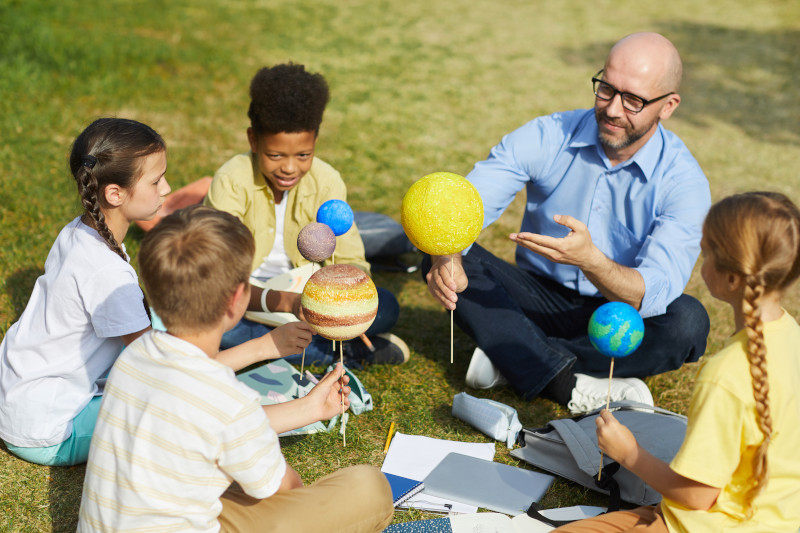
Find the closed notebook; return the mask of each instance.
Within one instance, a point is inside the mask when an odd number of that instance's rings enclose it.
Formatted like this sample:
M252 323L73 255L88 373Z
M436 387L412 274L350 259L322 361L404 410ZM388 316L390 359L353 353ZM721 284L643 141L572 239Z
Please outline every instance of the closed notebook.
M526 511L532 502L538 502L546 492L554 480L553 476L519 468L513 466L450 452L423 480L425 493L515 516Z
M395 507L422 490L424 486L422 482L401 476L383 472L391 486L394 505Z

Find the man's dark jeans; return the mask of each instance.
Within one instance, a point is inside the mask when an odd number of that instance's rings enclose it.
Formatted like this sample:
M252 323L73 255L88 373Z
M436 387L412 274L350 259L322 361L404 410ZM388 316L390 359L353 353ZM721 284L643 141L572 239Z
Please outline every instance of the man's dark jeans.
M500 259L476 244L464 258L464 268L468 278L468 288L459 294L454 317L455 323L476 342L517 392L527 399L533 399L561 371L571 366L572 372L598 376L608 375L610 360L591 345L588 336L588 322L595 309L609 300L601 297L586 297L547 278L529 273ZM643 377L678 369L685 362L695 362L704 353L710 325L707 312L699 301L684 293L669 305L665 314L644 319L645 333L641 346L628 357L615 359L614 375L618 377ZM422 265L423 280L431 267L430 257L425 256Z

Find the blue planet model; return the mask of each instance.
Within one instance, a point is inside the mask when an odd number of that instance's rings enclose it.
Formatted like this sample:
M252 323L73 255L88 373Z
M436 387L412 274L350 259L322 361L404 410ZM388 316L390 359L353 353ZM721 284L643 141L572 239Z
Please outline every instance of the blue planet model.
M641 343L644 335L644 323L638 311L630 305L622 302L609 302L597 308L590 318L588 329L589 338L592 345L601 353L609 357L615 358L626 357L635 351Z
M328 225L333 231L335 236L339 236L345 233L351 228L354 218L353 211L347 203L341 200L329 200L322 204L317 212L316 221Z

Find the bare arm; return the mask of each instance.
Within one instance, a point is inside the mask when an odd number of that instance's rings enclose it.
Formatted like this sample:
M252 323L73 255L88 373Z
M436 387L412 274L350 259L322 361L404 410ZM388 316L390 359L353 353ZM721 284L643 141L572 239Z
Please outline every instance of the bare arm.
M325 375L307 396L283 403L263 406L272 427L278 434L302 427L315 422L329 419L336 415L341 413L343 396L345 410L349 408L350 402L348 396L351 389L347 385L349 378L343 371L341 364L337 364L333 371Z
M301 320L303 319L301 307L300 303L302 294L285 291L280 291L262 288L252 285L250 286L250 300L248 306L248 310L257 311L263 311L261 303L262 292L267 291L266 299L267 309L272 312L285 312L292 313Z
M121 336L121 338L125 346L129 346L132 342L152 328L149 326L139 331Z
M276 328L262 336L251 340L229 349L221 351L214 357L217 361L230 367L237 371L250 365L261 361L274 359L302 352L312 340L313 331L307 323L298 321L285 324Z
M432 266L426 278L429 292L437 300L448 310L455 310L457 299L457 294L465 290L468 284L468 280L463 268L463 259L461 253L457 253L452 255L442 256L431 256L432 262Z
M520 245L554 262L576 266L582 270L586 276L608 300L625 302L639 310L645 291L644 279L636 270L619 264L606 256L594 245L586 225L570 216L564 215L556 215L553 220L570 229L569 235L560 238L526 232L510 234L510 239Z
M665 497L690 509L699 510L707 510L712 507L720 493L720 489L687 478L673 471L667 463L657 458L640 446L628 428L618 422L609 411L603 410L596 422L599 448L610 457L635 474Z
M278 492L302 487L303 485L302 481L299 475L292 467L287 464L285 473L280 485L278 489Z

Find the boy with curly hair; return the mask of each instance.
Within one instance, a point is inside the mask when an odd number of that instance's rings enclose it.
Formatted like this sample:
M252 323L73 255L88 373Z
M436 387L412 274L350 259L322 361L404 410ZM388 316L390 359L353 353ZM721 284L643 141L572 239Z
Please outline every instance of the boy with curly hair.
M205 200L205 204L236 215L253 234L256 245L251 276L262 282L308 263L297 248L297 235L304 226L316 220L316 213L324 202L334 199L346 201L346 187L338 171L315 155L315 148L324 111L330 97L328 85L321 73L308 73L303 65L288 63L260 69L251 81L248 116L251 124L246 132L251 152L234 156L216 172ZM378 316L366 335L372 340L373 350L360 339L344 342L345 360L352 365L367 363L401 364L408 360L409 350L402 340L388 332L397 320L397 302L389 291L379 288ZM253 286L248 310L291 313L303 320L299 293L263 289ZM354 223L350 230L337 238L335 254L336 263L354 265L370 274L370 266L365 257L364 246L357 227ZM223 336L222 348L228 348L271 331L266 325L244 319ZM335 355L330 341L315 335L305 354L305 362L315 364L330 364ZM288 362L300 363L301 354L287 357Z
M349 405L349 380L339 365L316 385L307 396L284 403L261 407L259 394L236 379L233 370L215 359L222 334L242 317L250 295L249 277L254 246L251 234L234 216L199 204L168 215L144 238L139 255L141 278L151 306L161 318L168 331L151 330L132 342L121 354L110 372L91 444L79 516L78 531L297 531L308 528L308 509L312 509L341 532L380 532L393 518L392 492L382 472L368 464L338 470L306 487L283 456L277 434L334 416Z

